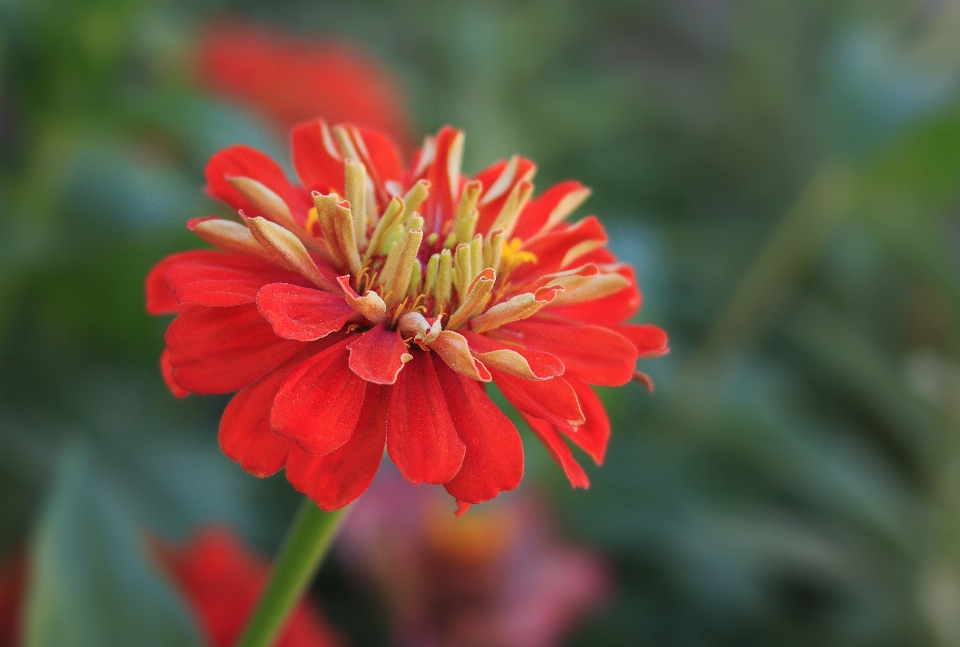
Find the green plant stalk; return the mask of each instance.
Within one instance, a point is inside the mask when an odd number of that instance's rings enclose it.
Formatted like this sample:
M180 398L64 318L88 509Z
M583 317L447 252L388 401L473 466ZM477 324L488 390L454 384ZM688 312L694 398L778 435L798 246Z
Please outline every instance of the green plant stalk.
M811 263L834 233L839 223L849 214L855 198L855 179L850 169L837 161L827 161L813 176L805 189L787 212L736 290L722 313L711 328L691 364L696 367L720 355L730 354L757 340L782 311L784 292Z
M347 508L328 513L323 511L310 499L305 498L289 531L277 559L269 582L253 614L237 647L270 647L276 640L288 617L303 594L328 551L342 524Z

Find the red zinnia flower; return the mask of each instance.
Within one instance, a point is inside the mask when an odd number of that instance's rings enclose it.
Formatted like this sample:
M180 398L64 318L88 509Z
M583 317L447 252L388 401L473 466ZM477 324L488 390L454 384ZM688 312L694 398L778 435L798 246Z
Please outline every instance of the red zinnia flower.
M249 472L264 477L285 467L290 482L327 510L343 507L366 489L378 468L384 449L409 482L441 484L463 504L481 503L517 486L523 472L523 453L518 430L485 394L484 384L492 380L529 423L576 486L587 487L587 475L573 457L564 436L600 463L611 431L602 403L589 385L622 385L635 376L636 358L666 353L666 335L656 326L623 323L637 312L641 300L632 271L605 249L606 234L595 216L570 225L564 220L590 193L576 181L562 182L532 200L534 163L519 156L498 162L467 181L460 173L463 133L448 127L428 139L405 171L393 144L381 133L316 121L292 130L293 158L302 186L290 184L278 164L251 148L236 145L213 156L206 169L209 193L239 210L243 223L213 218L193 219L188 228L219 250L176 253L158 264L147 278L147 307L151 313L179 313L167 330L162 368L176 394L239 392L226 408L220 426L220 447Z
M397 84L378 64L346 43L337 41L311 42L277 31L269 32L257 27L233 24L218 24L207 28L203 33L196 61L200 82L211 91L224 97L250 106L285 131L304 120L322 117L331 123L346 122L386 132L406 146L411 140L411 120Z

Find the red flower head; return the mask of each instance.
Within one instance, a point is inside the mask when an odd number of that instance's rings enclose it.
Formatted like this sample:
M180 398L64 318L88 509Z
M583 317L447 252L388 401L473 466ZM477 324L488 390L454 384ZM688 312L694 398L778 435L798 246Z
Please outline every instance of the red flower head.
M266 32L257 27L219 24L204 30L196 61L200 82L211 91L226 98L248 105L285 130L305 120L320 117L334 123L344 121L386 132L405 145L411 141L410 118L400 91L392 78L373 61L344 42L311 42L278 32Z
M237 393L220 420L220 443L225 453L254 475L267 476L285 467L289 481L328 511L346 505L366 489L378 468L384 449L409 482L441 484L463 504L482 503L518 486L523 470L523 453L518 430L485 394L485 383L493 381L530 424L575 486L588 487L587 475L573 457L564 436L600 463L611 431L602 403L589 385L621 385L634 378L636 358L666 353L666 335L656 326L622 323L636 313L641 301L632 270L605 249L606 234L595 216L569 225L565 220L590 193L576 181L563 182L532 199L534 163L519 157L499 162L466 180L460 173L463 133L448 127L426 140L409 169L402 169L396 149L385 135L348 126L332 128L319 121L298 126L292 134L294 164L303 186L292 185L276 163L255 150L240 145L217 153L206 166L209 193L240 211L243 223L213 218L191 220L188 228L219 250L176 253L158 264L147 278L147 307L151 313L179 313L168 329L162 366L174 393Z

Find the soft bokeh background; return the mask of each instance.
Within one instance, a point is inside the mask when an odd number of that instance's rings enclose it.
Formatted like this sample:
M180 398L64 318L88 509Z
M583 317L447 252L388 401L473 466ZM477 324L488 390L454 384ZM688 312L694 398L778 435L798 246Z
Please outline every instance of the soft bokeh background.
M559 516L560 537L603 556L614 586L605 606L565 638L569 645L960 645L960 96L960 3L956 0L598 0L375 2L0 0L0 556L28 545L41 566L59 573L56 587L32 593L30 618L37 626L72 619L78 646L117 616L177 624L181 618L135 545L139 527L176 541L211 519L231 524L264 553L274 552L299 499L281 476L257 481L219 453L216 426L226 398L170 397L156 368L166 322L145 315L141 285L148 268L166 253L196 245L183 223L215 208L202 192L204 160L221 146L244 141L285 159L285 137L253 110L213 96L197 83L192 61L203 26L230 16L317 39L347 39L395 75L420 134L450 123L467 130L466 171L517 151L539 162L538 187L574 177L595 189L582 214L597 213L608 227L615 252L636 265L646 301L640 317L670 331L672 354L643 364L658 384L652 396L638 384L603 392L616 430L605 467L588 466L593 488L573 492L542 449L528 438L526 488L538 489ZM389 644L388 612L334 559L314 585L330 619L357 646Z

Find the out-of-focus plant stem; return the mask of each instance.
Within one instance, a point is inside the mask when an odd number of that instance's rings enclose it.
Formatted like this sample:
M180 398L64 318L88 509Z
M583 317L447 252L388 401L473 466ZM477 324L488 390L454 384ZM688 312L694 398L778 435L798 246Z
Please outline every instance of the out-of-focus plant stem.
M796 283L796 278L813 260L829 239L836 226L850 211L855 198L855 183L851 169L839 162L825 162L814 174L769 239L709 332L699 352L691 364L695 367L726 354L739 351L761 336L765 328L773 323L788 297L787 290Z
M290 529L275 563L271 578L237 647L269 647L274 644L289 615L303 594L328 551L345 517L346 508L330 513L324 512L310 499L305 498Z

